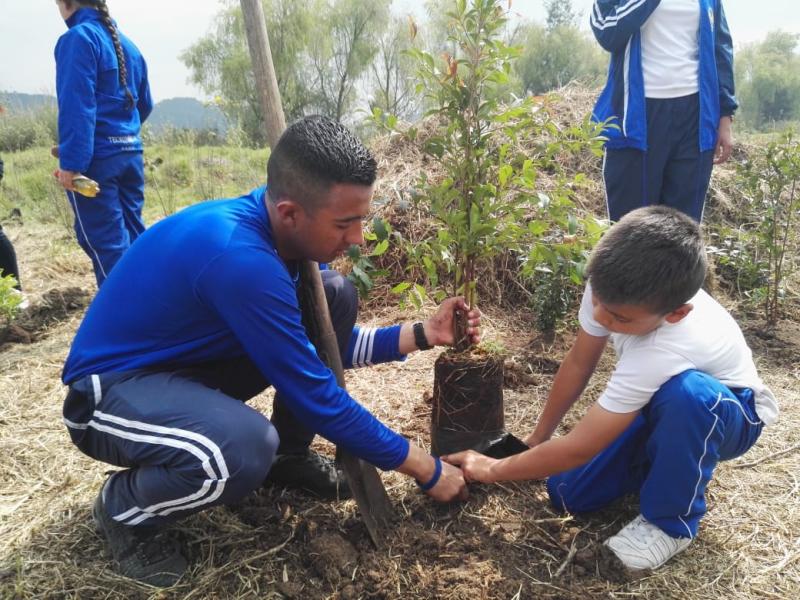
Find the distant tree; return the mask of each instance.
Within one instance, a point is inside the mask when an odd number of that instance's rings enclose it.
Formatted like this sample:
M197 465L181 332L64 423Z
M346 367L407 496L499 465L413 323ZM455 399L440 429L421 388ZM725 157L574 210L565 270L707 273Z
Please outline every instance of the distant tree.
M412 45L412 38L416 25L411 21L395 16L391 21L387 29L378 41L378 51L371 65L371 77L372 89L370 103L370 109L378 108L383 112L408 120L414 117L419 110L420 102L419 96L415 91L415 65L407 51Z
M255 86L239 2L227 0L225 8L218 14L213 31L201 38L181 54L181 59L190 70L192 82L196 84L207 94L216 98L221 109L229 119L239 124L248 139L256 145L265 143L262 117ZM319 1L294 2L290 0L263 0L264 9L278 83L287 119L292 120L303 115L311 99L307 86L309 80L304 59L311 31L312 15L316 13Z
M548 27L533 23L527 25L520 34L520 42L523 48L523 55L516 64L516 69L525 92L538 95L560 87L574 80L581 80L591 85L598 84L605 73L608 57L587 34L579 30L576 24L564 23L548 15ZM567 18L562 15L557 19Z
M315 15L314 26L308 48L313 77L309 87L313 92L313 104L322 113L340 121L354 104L357 81L366 73L379 49L379 42L388 25L390 0L373 0L366 2L359 0L333 0L323 5Z
M572 27L577 28L578 14L574 11L571 0L546 0L545 2L547 31L552 31L560 27Z
M445 50L453 56L457 50L454 43L449 37L449 31L451 18L447 14L447 10L448 4L439 0L426 0L425 5L427 18L420 25L421 29L420 34L420 45L433 54L437 55Z
M798 52L800 34L777 31L769 32L764 41L747 46L736 54L735 65L737 96L740 102L742 120L751 127L762 129L776 123L800 119L800 56Z

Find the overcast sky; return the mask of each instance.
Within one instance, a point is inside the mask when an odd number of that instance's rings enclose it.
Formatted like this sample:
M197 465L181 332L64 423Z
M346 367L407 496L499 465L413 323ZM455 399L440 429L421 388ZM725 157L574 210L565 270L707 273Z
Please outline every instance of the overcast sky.
M152 92L156 101L178 96L202 96L201 92L187 82L187 72L178 55L209 30L222 5L221 0L107 0L110 10L120 27L139 47L148 62ZM0 0L0 91L13 91L29 93L55 93L53 48L58 37L66 29L53 0ZM767 31L779 29L800 34L800 2L796 0L723 0L729 25L736 45L763 39ZM519 17L544 21L543 0L513 0L512 10ZM394 0L393 10L397 13L423 15L424 0ZM594 0L573 0L573 7L582 14L581 23L587 29L588 13Z

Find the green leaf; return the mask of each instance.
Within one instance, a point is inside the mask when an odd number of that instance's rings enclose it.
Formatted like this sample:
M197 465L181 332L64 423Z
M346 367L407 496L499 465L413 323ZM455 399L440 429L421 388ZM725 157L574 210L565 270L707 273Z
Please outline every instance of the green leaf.
M396 294L401 294L410 288L412 284L409 282L401 282L390 289L391 293Z
M570 213L568 219L568 233L571 235L575 235L578 230L578 222L576 216L572 213Z
M498 171L498 176L499 182L501 187L505 186L509 178L513 173L513 167L510 165L502 165Z
M389 246L389 242L386 238L378 243L372 252L370 256L380 256L385 253Z
M379 217L375 217L372 222L372 229L375 235L380 240L387 240L391 231L391 227L388 222L383 219Z

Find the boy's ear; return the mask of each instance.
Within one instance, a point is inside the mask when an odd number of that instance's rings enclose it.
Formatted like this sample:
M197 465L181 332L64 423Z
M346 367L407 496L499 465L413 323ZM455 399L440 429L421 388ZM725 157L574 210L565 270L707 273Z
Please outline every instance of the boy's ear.
M667 322L673 324L677 323L687 316L694 308L692 304L686 303L677 308L666 315L665 320Z

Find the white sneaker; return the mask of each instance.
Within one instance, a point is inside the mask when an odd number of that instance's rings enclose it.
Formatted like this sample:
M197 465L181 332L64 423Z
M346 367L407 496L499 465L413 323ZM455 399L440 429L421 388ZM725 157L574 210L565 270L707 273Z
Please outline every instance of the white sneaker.
M631 522L621 529L619 533L604 542L627 568L634 570L653 569L660 567L671 558L688 547L691 542L691 538L675 538L670 536L655 525L647 521L643 516L639 515Z
M11 292L20 297L20 302L17 308L20 310L26 310L30 305L29 299L24 293L19 290L12 288Z

